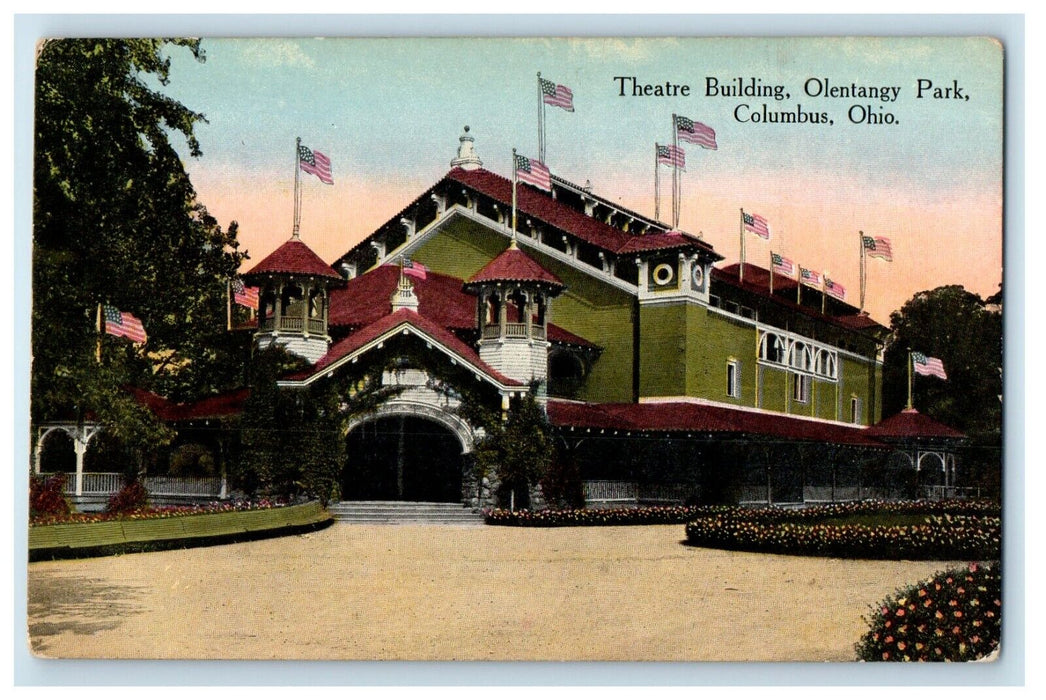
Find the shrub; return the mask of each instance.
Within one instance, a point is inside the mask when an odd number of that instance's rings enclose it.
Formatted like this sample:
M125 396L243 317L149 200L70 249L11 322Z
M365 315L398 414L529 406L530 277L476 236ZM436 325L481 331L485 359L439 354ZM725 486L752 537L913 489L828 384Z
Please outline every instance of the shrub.
M716 507L676 506L651 506L643 507L596 509L551 509L538 511L498 509L486 511L485 522L490 525L498 525L532 527L595 526L660 524L682 524L698 515L725 510Z
M119 514L131 513L143 510L148 504L148 494L144 486L137 480L123 486L120 490L112 495L109 500L106 509L106 513Z
M863 617L870 627L855 646L857 658L864 661L969 661L986 656L999 647L1001 630L1001 580L998 562L989 567L973 563L967 567L939 573L930 579L897 591L894 595L873 607L870 617Z
M36 476L30 476L30 517L55 516L61 516L70 514L70 506L64 495L64 488L67 480L65 474L59 474L46 479Z

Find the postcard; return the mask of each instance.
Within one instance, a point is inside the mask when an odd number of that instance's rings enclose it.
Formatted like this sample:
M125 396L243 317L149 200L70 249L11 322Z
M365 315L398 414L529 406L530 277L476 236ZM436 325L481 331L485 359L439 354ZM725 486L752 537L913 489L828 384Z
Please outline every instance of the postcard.
M1001 652L1003 45L992 37L735 38L43 39L36 47L28 646L40 658L517 661L994 661Z

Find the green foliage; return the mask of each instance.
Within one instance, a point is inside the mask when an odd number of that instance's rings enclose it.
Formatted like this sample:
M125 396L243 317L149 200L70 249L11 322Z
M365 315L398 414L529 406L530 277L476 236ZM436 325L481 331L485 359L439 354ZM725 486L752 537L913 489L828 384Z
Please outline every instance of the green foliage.
M513 491L517 505L526 505L530 486L548 477L554 462L555 452L550 423L531 391L513 402L504 421L498 420L496 414L476 404L467 404L461 413L474 425L482 425L485 435L475 446L474 452L477 478L495 475L500 485L498 497L503 504L507 504Z
M998 561L990 567L975 564L937 574L930 579L905 588L873 607L870 617L864 618L870 628L855 646L857 658L863 661L969 661L984 657L999 647L1001 632L1001 576Z
M975 438L997 443L1001 432L1002 356L1002 315L979 296L956 284L918 293L891 316L892 335L887 346L884 359L884 416L903 410L907 400L908 350L917 351L942 360L949 380L913 375L913 402L916 409Z
M172 436L122 388L130 384L179 400L213 393L238 380L235 368L245 358L245 337L225 333L225 281L235 273L244 255L237 250L235 223L225 232L197 199L180 158L169 140L172 133L183 136L193 157L201 153L193 130L204 118L153 88L168 83L170 62L163 52L170 47L188 50L203 61L199 40L57 39L42 43L37 64L35 104L32 350L32 415L34 421L92 414L136 450L168 443ZM149 337L144 347L110 336L102 337L102 363L95 360L97 304L109 303L142 319Z

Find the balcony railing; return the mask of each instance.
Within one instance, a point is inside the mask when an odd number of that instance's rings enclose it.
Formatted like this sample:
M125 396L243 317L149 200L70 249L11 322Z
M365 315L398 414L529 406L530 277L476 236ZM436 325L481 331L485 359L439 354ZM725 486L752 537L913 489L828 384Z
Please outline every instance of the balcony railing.
M258 328L259 332L273 332L274 330L279 332L302 333L306 325L301 317L293 316L281 317L276 325L276 319L271 317L263 320L259 323ZM325 333L325 325L322 318L309 318L307 325L309 334L321 335Z
M934 485L927 485L923 487L925 498L930 500L965 499L980 498L981 491L979 487L965 487Z
M527 331L528 323L506 323L505 328L505 337L512 338L528 338L528 332ZM488 324L483 327L482 334L483 339L495 339L501 337L501 330L499 324ZM530 337L537 340L545 340L546 336L546 332L544 327L540 325L532 325Z
M146 476L142 478L142 483L148 493L154 496L173 496L218 497L221 493L221 477L188 477ZM83 495L105 495L114 493L120 490L124 482L124 474L118 473L83 472ZM65 473L66 479L65 492L70 495L75 494L76 482L76 473Z

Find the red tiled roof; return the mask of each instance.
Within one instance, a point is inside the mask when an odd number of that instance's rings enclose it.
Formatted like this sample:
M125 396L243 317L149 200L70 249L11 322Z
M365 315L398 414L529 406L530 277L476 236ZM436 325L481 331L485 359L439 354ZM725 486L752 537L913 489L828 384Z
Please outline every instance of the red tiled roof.
M650 234L634 237L629 241L617 252L623 254L654 250L664 250L691 247L701 242L700 240L682 232L672 231L663 233Z
M634 241L648 237L629 234L559 202L543 192L528 186L517 186L517 208L519 212L532 216L573 235L595 246L611 252L634 252L627 249ZM445 178L461 183L505 204L512 204L512 181L484 169L466 171L455 167ZM694 238L687 238L685 245L682 240L659 238L661 244L672 242L672 247L693 246L714 254L712 245ZM661 237L672 234L649 234L650 237Z
M243 405L250 393L248 388L237 389L189 403L175 403L164 397L136 387L128 387L128 390L137 401L148 409L161 420L168 422L220 417L241 414Z
M476 283L502 281L535 282L549 285L560 288L565 286L557 277L543 268L525 253L513 245L504 251L469 279L466 286Z
M285 273L318 277L325 277L339 280L343 279L301 240L292 238L274 251L243 276L257 276L273 273Z
M332 290L330 300L329 327L364 327L391 313L391 298L399 279L398 265L387 264L348 281L344 287ZM428 270L425 279L410 278L419 302L418 313L445 328L453 330L473 330L477 329L476 298L464 292L461 279ZM599 346L550 322L548 329L548 340L594 348Z
M477 352L445 328L409 309L402 309L385 316L334 344L324 356L312 367L289 377L294 380L302 380L320 373L341 359L350 355L369 343L402 326L408 325L426 334L500 384L511 386L525 386L520 382L512 379L500 373L481 360Z
M854 313L837 316L823 314L818 310L803 306L788 297L779 295L779 292L795 291L799 283L794 279L777 274L773 276L774 295L770 296L770 270L745 262L744 267L744 280L742 284L739 277L740 264L736 263L720 268L713 268L712 273L713 280L771 299L776 304L814 318L822 319L851 330L872 330L878 332L884 332L888 330L865 313L858 313L857 308L847 305ZM831 305L842 303L837 300L832 300Z
M905 409L899 413L892 415L869 428L867 432L872 436L886 438L945 438L960 439L966 437L963 433L920 413L914 409Z
M885 447L867 435L865 429L777 414L684 402L646 403L588 404L551 400L548 404L549 419L556 427L567 427L649 432L727 433L873 447Z

